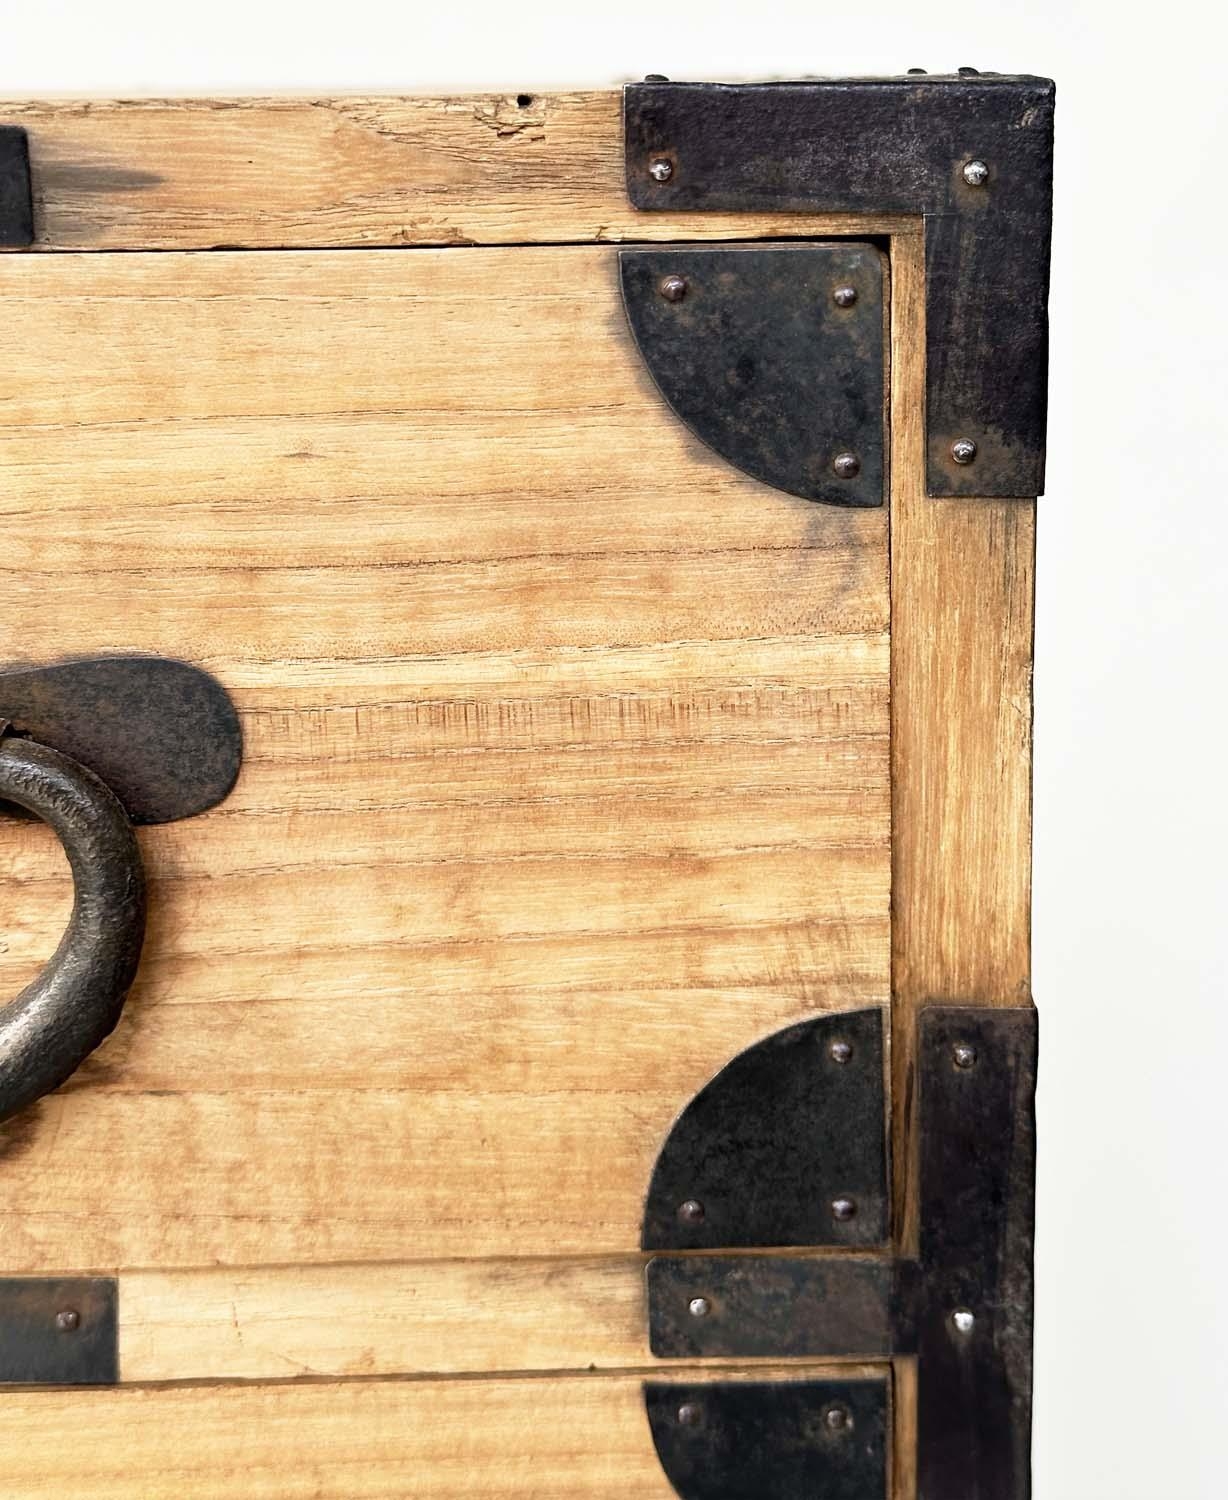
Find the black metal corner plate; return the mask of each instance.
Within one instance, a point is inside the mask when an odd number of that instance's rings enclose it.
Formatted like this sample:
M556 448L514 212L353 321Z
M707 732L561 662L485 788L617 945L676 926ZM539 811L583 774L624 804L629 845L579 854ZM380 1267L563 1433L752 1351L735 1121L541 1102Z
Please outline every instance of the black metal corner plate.
M216 805L232 790L242 762L242 738L239 717L225 689L210 675L187 663L155 656L113 656L0 671L0 721L87 766L117 795L134 824L154 824L186 818Z
M873 1009L820 1016L769 1036L734 1058L686 1107L672 1127L654 1167L645 1205L641 1244L646 1251L808 1246L868 1247L883 1243L888 1233L882 1012ZM852 1203L852 1214L841 1218L832 1208L839 1199Z
M624 304L637 345L660 392L675 413L705 443L738 469L790 494L841 506L879 506L885 495L884 257L875 247L854 241L770 246L687 246L626 249L619 256ZM841 454L852 454L856 471L842 478L833 465Z
M32 189L27 133L24 128L10 125L0 125L0 249L28 248L34 240Z
M888 1397L886 1380L647 1382L643 1393L654 1444L666 1475L682 1500L886 1500Z
M0 1384L109 1385L118 1381L118 1289L114 1278L0 1278Z
M1032 497L1043 491L1047 388L1047 301L1050 258L1054 84L1043 78L963 74L749 85L649 82L628 85L624 98L627 183L632 204L641 210L923 214L925 221L927 277L927 488L932 496ZM951 445L961 437L977 444L973 462L956 464ZM989 173L979 185L965 181L964 166L983 162Z
M1039 1032L1035 1009L941 1008L926 1009L921 1015L918 1060L920 1248L917 1321L918 1393L918 1500L1026 1500L1030 1493L1035 1132L1034 1100ZM971 1327L961 1332L955 1314L971 1314Z

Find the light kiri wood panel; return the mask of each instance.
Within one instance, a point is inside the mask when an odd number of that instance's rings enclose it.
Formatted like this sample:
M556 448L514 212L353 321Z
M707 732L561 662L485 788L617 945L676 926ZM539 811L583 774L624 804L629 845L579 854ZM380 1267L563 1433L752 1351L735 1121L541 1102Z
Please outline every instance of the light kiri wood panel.
M649 1352L643 1256L392 1263L125 1272L120 1282L120 1379L136 1384L208 1379L251 1380L463 1374L491 1370L524 1372L613 1371L645 1367L665 1376L671 1367L654 1363ZM714 1368L729 1365L727 1359L701 1362Z
M132 1383L211 1379L248 1380L462 1373L495 1369L529 1372L626 1369L649 1364L643 1258L520 1259L309 1266L257 1266L243 1269L125 1272L120 1287L120 1379Z
M414 1374L444 1375L493 1370L524 1372L615 1371L644 1367L666 1376L673 1366L653 1362L649 1351L643 1256L421 1262L124 1272L120 1286L120 1379L134 1384L213 1379L357 1378ZM704 1367L725 1369L729 1360L702 1360ZM852 1357L832 1363L856 1364Z
M560 241L838 235L916 231L917 222L897 215L860 219L847 215L651 215L651 226L628 203L624 174L620 91L551 94L495 94L438 98L394 96L121 101L6 101L2 116L30 132L39 249L183 249L217 247L452 245Z
M464 1381L291 1382L253 1386L132 1387L109 1391L24 1391L7 1394L0 1448L7 1500L45 1500L87 1496L92 1500L182 1500L383 1500L575 1500L674 1500L675 1493L655 1455L638 1376ZM722 1372L721 1379L823 1378L836 1372L828 1365ZM883 1366L841 1367L841 1377L882 1379ZM705 1378L680 1369L679 1379Z
M221 1306L230 1274L250 1345L213 1329L208 1373L271 1374L259 1348L330 1374L362 1373L362 1338L324 1330L313 1365L302 1319L262 1347L257 1293L303 1282L305 1306L332 1299L362 1325L361 1263L418 1261L453 1309L478 1257L516 1280L515 1257L626 1257L637 1248L642 1198L656 1152L678 1110L720 1065L757 1038L817 1010L886 1004L890 989L887 513L811 506L740 476L690 437L656 395L624 327L611 248L2 257L0 284L12 354L0 375L5 660L127 649L181 655L216 672L243 714L246 765L232 798L199 820L141 831L151 877L151 922L143 966L119 1030L64 1089L0 1129L3 1271L120 1271L125 1296L168 1307L168 1273L185 1271L183 1308ZM7 923L0 984L14 990L55 945L68 893L61 856L37 824L0 826ZM575 1272L560 1259L499 1344L494 1325L457 1339L455 1369L596 1358L557 1293ZM629 1259L610 1305L604 1358L625 1360L639 1268ZM386 1341L380 1373L427 1367L422 1330ZM167 1336L142 1368L173 1379L177 1340ZM524 1332L531 1307L557 1322Z

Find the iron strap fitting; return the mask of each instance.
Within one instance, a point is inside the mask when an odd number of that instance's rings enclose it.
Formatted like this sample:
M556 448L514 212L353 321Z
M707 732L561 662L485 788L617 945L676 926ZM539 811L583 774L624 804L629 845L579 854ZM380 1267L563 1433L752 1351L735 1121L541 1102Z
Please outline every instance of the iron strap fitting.
M892 1258L887 1208L886 1092L882 1018L879 1010L824 1016L768 1037L731 1061L685 1109L665 1142L649 1187L641 1244L656 1253L646 1268L650 1348L657 1359L886 1359L916 1357L918 1500L1025 1500L1030 1492L1032 1266L1037 1030L1035 1010L934 1006L920 1015L913 1085L919 1239L916 1257ZM876 1380L735 1382L686 1386L654 1381L644 1393L659 1455L680 1495L698 1500L798 1500L814 1493L846 1500L882 1500L887 1493L886 1378ZM742 1469L717 1462L719 1452L738 1452Z

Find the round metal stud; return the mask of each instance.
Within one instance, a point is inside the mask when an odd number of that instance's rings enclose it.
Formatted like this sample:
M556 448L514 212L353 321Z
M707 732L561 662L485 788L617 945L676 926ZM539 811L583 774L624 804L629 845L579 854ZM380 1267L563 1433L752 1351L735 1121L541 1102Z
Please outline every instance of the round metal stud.
M669 302L679 302L685 297L688 289L688 283L685 277L676 274L672 274L665 277L660 284L660 294Z
M57 1313L55 1321L57 1329L62 1332L74 1332L80 1327L80 1313L74 1309L64 1309Z
M974 1331L976 1319L973 1313L969 1310L960 1308L953 1312L951 1320L956 1331L965 1336L969 1335Z
M825 1427L833 1433L841 1433L849 1431L852 1426L852 1416L847 1407L839 1404L834 1404L829 1406L824 1410L822 1419Z
M978 1055L975 1047L968 1043L961 1042L955 1044L952 1050L952 1056L956 1067L962 1070L972 1069L976 1064Z
M708 1316L711 1310L711 1303L706 1297L698 1296L691 1299L688 1304L688 1311L692 1317L701 1318Z
M831 1205L831 1211L834 1218L840 1222L848 1222L855 1217L857 1210L855 1201L848 1197L843 1196L835 1199Z
M703 1417L703 1411L698 1403L686 1402L679 1407L677 1413L677 1420L680 1426L693 1428L702 1425Z
M706 1215L706 1211L703 1204L697 1199L688 1199L680 1204L678 1210L678 1218L681 1223L689 1225L698 1225L704 1222Z
M838 307L847 308L856 304L858 295L856 288L850 285L840 285L833 291L833 300Z
M841 479L853 479L859 474L861 467L860 460L856 454L849 451L844 451L836 455L832 463L833 472Z
M962 466L971 464L975 460L978 450L976 442L968 438L958 438L951 444L951 455L955 463Z
M975 187L981 187L988 181L990 174L989 165L980 159L973 159L964 164L962 171L963 179L968 186Z
M648 168L649 175L655 182L663 184L672 178L674 171L674 164L668 158L657 158L652 161Z
M835 1040L830 1044L829 1055L833 1061L839 1064L846 1064L852 1059L853 1049L850 1043L844 1040Z

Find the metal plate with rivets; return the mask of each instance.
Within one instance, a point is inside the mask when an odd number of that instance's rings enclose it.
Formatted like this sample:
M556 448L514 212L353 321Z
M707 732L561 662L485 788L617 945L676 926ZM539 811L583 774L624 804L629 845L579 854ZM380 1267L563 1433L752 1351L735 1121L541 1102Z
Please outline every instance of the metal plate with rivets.
M886 1500L888 1391L885 1380L799 1380L763 1382L645 1383L644 1394L654 1444L664 1470L681 1500Z
M118 1381L117 1282L111 1278L0 1278L0 1384L105 1385Z
M933 1008L921 1013L918 1061L920 1253L917 1325L918 1383L918 1500L959 1500L993 1496L993 1500L1028 1500L1030 1469L1035 1138L1034 1105L1037 1059L1037 1015L1034 1009Z
M699 1095L674 1128L654 1178L657 1212L644 1228L677 1241L672 1249L742 1250L743 1254L658 1255L646 1267L650 1346L656 1358L918 1357L918 1500L1026 1500L1029 1495L1037 1013L1032 1009L932 1007L922 1011L916 1065L918 1260L816 1254L807 1256L745 1254L752 1228L763 1247L807 1242L780 1238L804 1224L821 1244L822 1220L806 1168L870 1135L873 1111L882 1111L881 1050L871 1011L824 1019L768 1038L736 1059ZM775 1177L758 1149L783 1151L787 1165ZM859 1111L865 1136L840 1134ZM767 1206L757 1201L756 1186L767 1190Z
M882 1244L887 1234L885 1108L882 1012L873 1010L822 1015L769 1036L737 1056L696 1095L674 1123L654 1167L645 1207L641 1243L647 1251L809 1246L870 1247Z
M822 1255L806 1256L655 1256L646 1269L651 1353L657 1358L698 1358L887 1357L893 1348L893 1265L888 1258Z
M619 255L625 308L638 348L665 401L695 434L731 464L770 485L806 499L847 506L877 506L883 504L885 473L884 274L882 253L872 245L840 242L781 245L660 247L622 250Z
M934 496L1033 497L1043 489L1047 400L1048 298L1051 225L1054 85L1044 78L979 75L970 70L958 75L749 84L643 82L627 86L624 112L628 193L636 209L670 212L836 213L925 216L927 488Z

